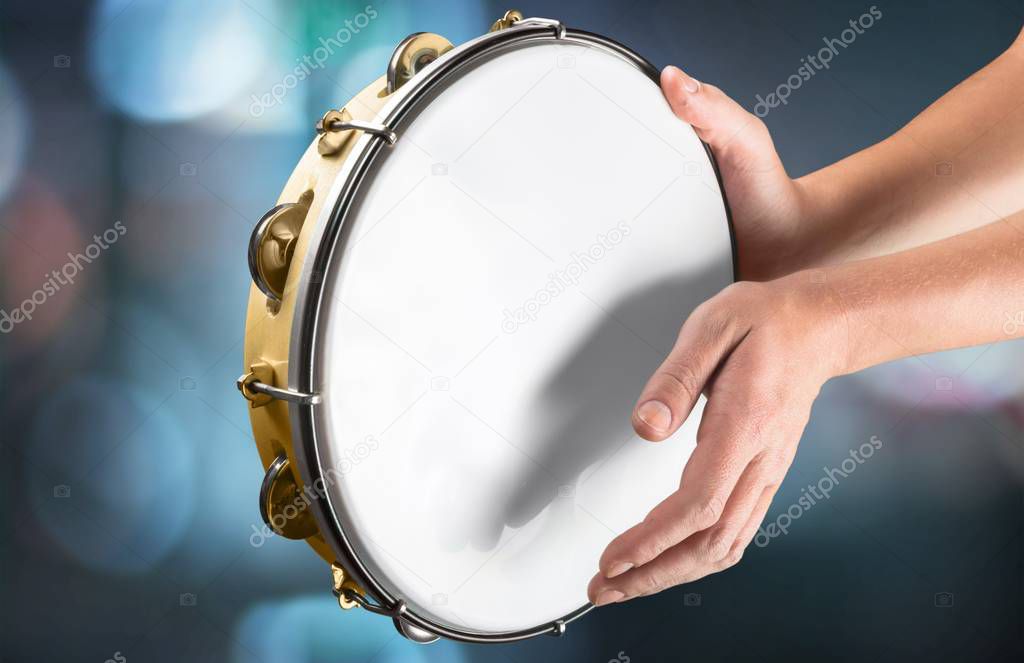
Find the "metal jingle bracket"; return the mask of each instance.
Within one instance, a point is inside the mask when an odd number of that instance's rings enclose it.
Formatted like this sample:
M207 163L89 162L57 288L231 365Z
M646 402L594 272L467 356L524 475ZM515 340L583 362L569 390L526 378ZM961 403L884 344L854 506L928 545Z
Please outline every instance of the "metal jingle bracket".
M392 618L394 625L401 635L414 642L421 644L429 644L439 640L439 636L416 625L405 618L407 608L404 600L399 600L392 609L373 603L357 592L349 588L342 588L339 593L347 600L355 603L364 609L372 613Z
M300 405L318 405L323 401L319 394L301 392L277 387L270 384L272 374L268 365L264 364L257 364L250 367L250 371L237 378L236 385L245 399L250 401L252 407L256 408L267 404L273 400L279 400Z
M352 583L345 569L336 563L332 567L332 591L338 599L339 606L345 610L358 606L372 613L391 618L396 628L403 637L420 644L428 644L439 640L439 636L414 624L405 617L407 610L405 602L399 599L392 609L372 602L363 595L362 590Z
M516 21L513 25L514 27L525 26L538 26L553 28L555 38L560 40L565 38L566 33L566 29L563 23L559 20L543 18L526 18Z
M397 140L397 134L389 128L382 124L353 119L350 113L345 108L338 110L328 110L315 126L318 137L318 150L321 155L328 156L338 153L353 138L355 130L383 138L389 145L393 145Z

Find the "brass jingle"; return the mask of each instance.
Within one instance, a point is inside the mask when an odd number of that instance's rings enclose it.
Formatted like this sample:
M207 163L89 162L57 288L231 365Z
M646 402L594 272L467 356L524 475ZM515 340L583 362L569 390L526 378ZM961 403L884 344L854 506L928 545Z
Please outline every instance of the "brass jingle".
M511 9L506 12L502 18L494 22L488 32L495 32L510 27L524 18L523 14L517 10Z
M308 507L310 500L317 497L304 494L299 488L290 467L290 462L285 454L281 454L270 464L261 487L259 504L261 515L266 525L275 533L288 539L299 540L316 535L319 531L314 518Z
M317 143L318 152L323 156L328 156L336 154L342 150L345 146L355 135L355 130L341 130L334 128L337 124L353 120L351 113L347 109L343 108L339 110L328 110L317 123L316 129L319 136Z
M333 591L337 598L340 608L344 610L348 610L358 606L359 604L346 596L345 590L350 590L362 596L366 594L360 586L350 579L346 571L337 563L331 564Z
M300 197L299 202L279 205L268 211L257 224L250 239L249 254L249 267L255 284L270 299L279 302L283 296L291 261L299 235L313 197L312 190L307 190Z
M410 79L422 68L453 48L453 44L442 36L432 33L421 32L410 35L400 42L393 53L387 69L387 90L388 94L392 93Z

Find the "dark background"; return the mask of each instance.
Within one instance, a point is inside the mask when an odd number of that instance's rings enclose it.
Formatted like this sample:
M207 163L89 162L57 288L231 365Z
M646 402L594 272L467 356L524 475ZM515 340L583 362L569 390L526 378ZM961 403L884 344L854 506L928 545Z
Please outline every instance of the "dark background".
M457 43L482 33L507 7L489 2L371 2L380 16L269 113L250 115L251 95L263 92L370 1L242 2L129 0L55 3L4 0L0 6L0 307L9 311L116 220L127 228L125 235L10 333L0 334L2 401L0 572L3 661L454 661L867 660L1020 660L1024 625L1024 453L1021 440L1024 344L1012 343L911 359L829 383L817 404L792 470L768 517L773 520L851 451L876 435L883 447L767 547L752 546L738 568L654 597L599 610L570 627L566 637L491 648L442 643L423 648L398 639L388 621L356 610L341 614L330 596L328 570L304 544L272 539L258 549L250 544L261 471L234 379L239 375L248 276L243 252L253 223L269 208L312 134L313 121L382 73L394 44L411 31L438 31ZM883 17L766 118L791 175L807 173L884 138L1008 45L1024 23L1024 1L980 2L526 2L518 9L614 37L661 66L672 62L728 91L748 109L797 70L801 61L875 4Z

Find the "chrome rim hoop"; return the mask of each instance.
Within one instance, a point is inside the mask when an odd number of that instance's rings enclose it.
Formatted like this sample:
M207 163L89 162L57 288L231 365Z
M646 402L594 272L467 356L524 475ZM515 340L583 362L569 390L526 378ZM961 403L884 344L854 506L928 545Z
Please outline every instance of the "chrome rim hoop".
M289 386L301 392L318 393L317 340L326 273L345 229L345 222L359 191L386 144L382 137L364 134L358 140L329 194L333 204L325 205L312 235L298 288L289 355ZM449 80L508 49L535 41L560 41L600 48L630 63L658 85L660 73L650 62L626 47L606 37L578 30L566 29L552 22L535 22L525 19L512 27L485 35L457 47L432 62L395 93L395 97L378 116L377 121L401 136L400 128L415 111ZM321 533L348 573L382 606L389 609L401 603L402 599L391 594L373 575L359 558L338 519L328 491L317 490L318 498L310 504ZM546 634L559 636L568 624L587 613L593 606L588 602L559 620L516 631L488 633L452 628L417 614L412 608L405 610L401 618L436 635L459 641L475 643L495 643L512 642ZM320 462L320 445L314 426L318 405L288 403L297 467L304 483L314 487L324 485L324 469ZM734 277L737 271L738 257L732 218L717 164L710 147L703 143L717 178L728 223L731 241Z

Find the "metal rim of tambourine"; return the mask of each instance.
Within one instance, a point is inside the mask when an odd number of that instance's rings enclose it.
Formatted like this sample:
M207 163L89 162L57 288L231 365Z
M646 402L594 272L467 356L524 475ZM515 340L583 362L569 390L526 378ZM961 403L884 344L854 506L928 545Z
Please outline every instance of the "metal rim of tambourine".
M429 95L460 72L506 50L534 41L558 40L602 49L623 58L659 85L659 71L644 58L611 39L583 31L567 29L559 22L547 19L516 19L498 29L450 50L422 68L398 89L379 113L375 124L359 123L374 130L365 132L356 140L327 197L311 235L297 289L288 354L288 389L275 390L287 396L295 462L304 486L324 486L325 475L320 464L314 421L321 401L317 392L316 332L326 272L349 211L364 180L386 146L401 138L401 127ZM545 634L562 635L567 625L593 608L588 602L559 620L523 630L489 633L453 628L415 613L401 597L392 595L359 559L341 525L328 492L318 493L318 498L309 503L319 529L351 581L365 591L365 595L341 588L342 598L377 614L392 617L403 636L418 642L431 642L440 637L472 643L508 643ZM738 262L735 234L717 163L708 145L704 145L719 184L731 237L734 277ZM254 392L265 387L262 383L249 386Z

